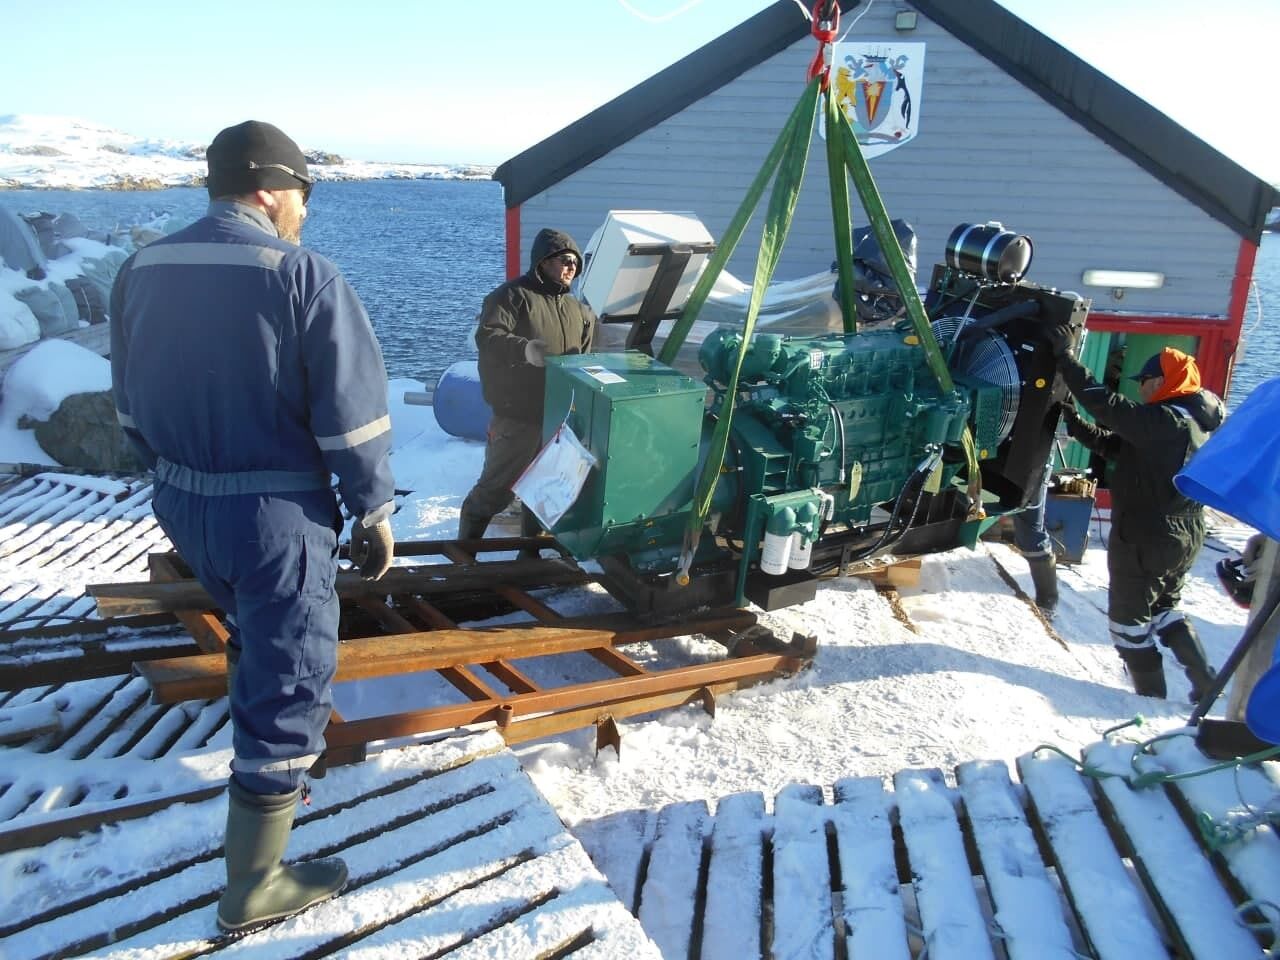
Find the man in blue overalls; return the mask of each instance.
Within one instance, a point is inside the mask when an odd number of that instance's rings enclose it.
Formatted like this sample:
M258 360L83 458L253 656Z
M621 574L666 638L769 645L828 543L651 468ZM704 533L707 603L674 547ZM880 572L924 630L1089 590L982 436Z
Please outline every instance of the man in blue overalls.
M113 390L120 423L155 471L154 512L159 523L227 617L230 697L234 747L226 837L227 888L218 905L218 925L235 933L296 912L337 893L346 882L347 866L337 859L281 866L304 776L322 753L324 731L331 709L339 611L335 587L338 536L344 524L331 485L331 474L353 519L351 554L365 578L380 578L391 563L393 494L386 373L380 349L362 304L332 262L298 246L312 184L303 154L292 140L271 124L249 121L221 131L207 150L210 210L200 221L133 254L115 280L110 307Z

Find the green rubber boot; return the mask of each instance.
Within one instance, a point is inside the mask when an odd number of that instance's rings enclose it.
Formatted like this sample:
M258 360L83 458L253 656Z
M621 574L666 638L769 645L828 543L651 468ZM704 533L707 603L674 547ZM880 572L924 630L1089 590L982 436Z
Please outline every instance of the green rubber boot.
M225 844L227 887L218 904L217 923L221 931L244 932L269 921L286 917L337 894L345 885L348 875L345 862L335 858L290 865L281 864L293 822L300 789L282 795L258 795L246 790L232 779L228 790L229 802Z

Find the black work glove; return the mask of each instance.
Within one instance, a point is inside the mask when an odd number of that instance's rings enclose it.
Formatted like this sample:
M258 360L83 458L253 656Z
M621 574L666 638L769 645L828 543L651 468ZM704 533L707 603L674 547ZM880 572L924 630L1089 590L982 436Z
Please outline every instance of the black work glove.
M359 569L362 578L368 580L378 580L384 575L391 565L394 554L394 540L389 519L384 519L370 527L365 527L360 519L353 522L350 545L350 558Z
M525 345L525 358L528 363L535 367L541 367L545 366L545 359L548 350L548 346L546 342L540 339L529 339Z
M1060 358L1069 354L1073 339L1073 332L1070 325L1064 321L1049 328L1045 331L1045 338L1050 347L1055 358Z

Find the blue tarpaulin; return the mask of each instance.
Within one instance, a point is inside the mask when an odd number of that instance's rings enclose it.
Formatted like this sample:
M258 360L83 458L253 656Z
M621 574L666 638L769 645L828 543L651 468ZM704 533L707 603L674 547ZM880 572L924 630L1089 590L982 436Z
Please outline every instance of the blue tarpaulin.
M1280 376L1264 382L1253 390L1245 401L1205 443L1189 463L1174 479L1175 486L1185 495L1239 519L1274 539L1280 540L1280 428Z
M1213 434L1174 481L1181 493L1247 523L1274 540L1280 540L1280 429L1280 376L1257 386L1237 411ZM1252 733L1272 743L1280 743L1280 661L1274 658L1271 668L1257 681L1246 705L1245 720ZM1251 624L1256 630L1262 624Z

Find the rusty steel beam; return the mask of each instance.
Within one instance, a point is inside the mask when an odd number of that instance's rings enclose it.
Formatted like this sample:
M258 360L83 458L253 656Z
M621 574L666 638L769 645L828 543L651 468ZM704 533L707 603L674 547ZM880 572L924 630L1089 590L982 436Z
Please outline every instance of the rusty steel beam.
M351 721L327 730L325 739L331 747L342 747L490 721L509 727L521 716L541 713L611 707L616 704L681 692L699 697L701 688L728 682L759 681L799 671L807 661L791 656L766 654L748 658L732 659L632 677L625 677L512 696L506 699L443 707Z
M494 593L546 624L555 624L564 619L555 611L530 595L525 590L499 582L492 587ZM457 544L451 544L446 547L444 555L454 563L467 564L475 562L474 552Z
M622 676L634 676L641 675L647 672L645 668L621 652L613 648L599 647L586 651L598 661Z
M512 745L598 724L608 718L615 720L688 705L697 705L713 717L717 697L772 679L771 675L752 677L704 686L692 691L687 689L657 694L602 706L589 707L511 721L497 729L507 744Z
M185 609L173 611L173 615L185 626L198 646L207 653L224 652L229 641L229 632L215 614L207 609ZM174 554L154 554L148 554L148 563L152 583L170 583L189 579L189 572L180 571Z
M339 644L336 682L340 682L440 669L493 660L579 651L614 643L619 635L605 631L530 626L445 630L354 639ZM225 657L219 653L136 664L135 671L149 682L155 703L175 703L187 700L214 698L225 694Z
M535 682L513 665L503 660L495 660L478 664L492 674L510 689L517 693L535 692L541 689Z
M466 666L443 667L437 672L456 689L473 701L489 701L498 698L498 694L481 680L470 670Z
M349 639L339 645L336 683L524 657L583 651L718 629L746 629L755 623L755 616L744 610L713 611L693 621L637 626L627 618L587 618L571 621L572 626L515 625L420 632ZM220 653L200 656L159 659L134 665L135 672L144 677L152 689L152 702L168 703L215 698L225 693L225 659ZM634 624L630 629L596 629L584 625L604 622L620 627L625 621Z
M18 658L11 664L0 665L0 691L11 691L46 685L112 676L125 676L132 672L135 663L153 659L171 659L203 654L194 643L185 642L180 644L159 645L152 647L133 647L119 650L105 649L76 650L67 648L58 655L27 661Z
M341 571L335 580L340 599L401 594L440 594L479 589L491 590L496 581L529 589L552 586L580 585L596 579L574 564L555 559L534 560L494 561L409 567L393 567L378 581L363 580L357 571ZM213 610L217 605L195 579L168 583L109 583L88 585L87 592L96 599L99 616L112 617L184 610Z

